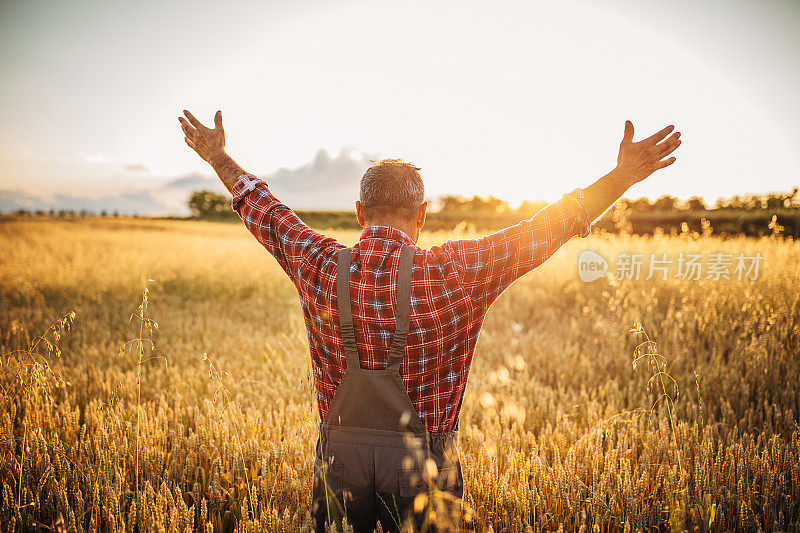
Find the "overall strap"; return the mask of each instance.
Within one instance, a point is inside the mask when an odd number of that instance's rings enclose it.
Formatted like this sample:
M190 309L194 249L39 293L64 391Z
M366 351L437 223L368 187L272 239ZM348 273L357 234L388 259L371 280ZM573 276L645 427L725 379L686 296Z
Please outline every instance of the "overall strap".
M360 366L355 336L355 332L352 317L352 312L349 288L349 278L350 270L351 248L347 247L339 251L337 266L337 299L340 330L344 347L346 363L346 368L358 369Z
M398 372L406 344L409 331L410 314L411 282L413 262L413 257L417 246L407 245L401 249L397 279L396 300L396 323L395 330L387 361L386 372Z

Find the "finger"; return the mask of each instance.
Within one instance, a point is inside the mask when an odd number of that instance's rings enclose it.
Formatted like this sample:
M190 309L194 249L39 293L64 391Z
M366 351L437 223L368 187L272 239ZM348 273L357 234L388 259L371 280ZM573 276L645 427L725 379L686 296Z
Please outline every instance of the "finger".
M216 129L222 130L223 128L222 123L222 119L221 110L218 110L216 113L214 118L215 128Z
M656 147L663 147L669 144L671 144L677 141L681 135L681 132L676 132L671 135L671 136L661 143L656 145Z
M625 124L623 140L621 141L624 143L631 143L633 138L634 132L634 128L632 122L626 120Z
M188 120L187 120L183 117L179 117L179 122L184 126L192 130L195 130L195 128L190 124Z
M188 117L189 120L197 129L205 127L187 110L184 110L184 114Z
M188 138L185 137L186 144L192 148L193 149L195 149L195 146L193 141Z
M674 130L674 125L670 125L665 128L644 140L642 142L655 144L662 140Z
M198 133L196 129L191 126L188 122L184 121L181 124L182 129L186 136L191 138L195 136Z
M671 148L678 143L680 143L680 132L677 132L662 142L651 147L656 153L660 153L667 150Z
M675 150L680 146L681 142L680 140L676 140L671 143L666 143L657 146L662 147L657 153L660 160L665 156L671 153Z
M659 163L656 168L656 169L660 169L670 165L674 163L677 159L675 157L672 157L660 162Z

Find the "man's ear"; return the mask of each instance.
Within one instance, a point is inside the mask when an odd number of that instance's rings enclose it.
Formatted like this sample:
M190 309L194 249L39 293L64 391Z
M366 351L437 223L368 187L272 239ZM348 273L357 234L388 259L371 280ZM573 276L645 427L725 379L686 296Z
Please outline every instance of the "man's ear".
M366 223L366 222L362 209L360 201L356 201L356 210L357 220L359 224L361 227L365 227Z
M426 200L421 205L417 216L416 223L418 229L422 228L426 220L426 213L428 204Z

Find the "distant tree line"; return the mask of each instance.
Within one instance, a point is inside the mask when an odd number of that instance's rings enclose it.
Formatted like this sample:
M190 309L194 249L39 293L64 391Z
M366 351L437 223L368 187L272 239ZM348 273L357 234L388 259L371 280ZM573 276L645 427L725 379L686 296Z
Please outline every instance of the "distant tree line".
M695 196L683 201L667 194L652 201L648 198L622 199L594 224L598 230L615 233L624 232L643 234L695 231L704 233L761 235L778 232L800 238L800 198L797 187L789 192L779 192L762 195L750 194L718 199L713 206L707 205L703 198ZM494 197L446 195L438 198L433 204L425 227L431 230L459 230L492 231L530 218L548 203L525 201L513 209L507 201ZM222 220L238 220L237 214L230 209L230 197L203 189L192 194L189 200L189 206L195 218ZM357 229L358 225L352 212L344 211L297 211L298 216L311 226L320 228Z
M800 209L800 197L798 193L798 188L794 188L789 192L777 192L761 195L756 194L738 195L728 198L718 198L713 206L707 206L703 198L695 196L683 201L669 195L664 195L653 201L646 198L641 198L634 200L622 199L618 202L634 211L639 212L688 211L703 211L721 209L735 209L747 211L793 209Z
M652 201L648 198L621 199L595 223L595 229L615 233L653 234L657 232L670 233L693 231L705 233L761 235L779 233L800 239L800 195L796 187L788 192L739 195L719 199L710 207L703 198L695 196L683 201L667 194ZM425 228L432 230L493 231L530 218L548 202L525 201L513 209L507 201L494 197L444 195L433 201ZM199 190L189 195L188 206L194 219L238 221L238 216L230 207L230 196L207 190ZM308 225L320 228L355 229L359 227L351 211L301 211L296 212ZM72 219L96 216L104 217L137 216L121 214L117 212L66 209L32 210L22 208L13 213L18 216L46 216L63 219Z
M800 196L796 187L791 192L777 192L761 195L754 194L738 195L728 198L719 198L713 206L707 206L703 198L694 196L684 201L669 195L664 195L654 200L644 197L632 200L624 198L617 203L633 211L642 212L705 211L713 209L738 209L747 211L754 210L800 209ZM477 196L470 198L459 196L441 196L438 201L439 211L507 214L505 213L533 214L547 203L526 201L513 210L506 201L491 196L484 198Z
M711 206L706 205L701 197L692 197L684 201L668 195L662 196L654 201L645 198L620 200L595 224L596 228L611 232L628 232L636 234L671 233L691 231L702 233L761 235L780 234L800 238L800 196L796 187L788 192L777 192L760 195L756 194L738 195L728 198L720 198Z
M47 209L35 209L19 208L9 213L17 216L40 217L48 217L62 219L73 219L95 217L130 217L137 218L140 216L136 213L130 214L122 214L117 209L110 212L104 209L99 211L84 209L57 209L53 208Z

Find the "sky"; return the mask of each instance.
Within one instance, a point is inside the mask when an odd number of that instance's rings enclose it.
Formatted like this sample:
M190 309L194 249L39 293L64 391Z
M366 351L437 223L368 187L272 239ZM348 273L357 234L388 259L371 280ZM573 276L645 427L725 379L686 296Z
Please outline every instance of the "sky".
M429 199L445 194L494 195L516 204L524 199L553 201L574 188L584 187L614 168L625 120L633 121L637 141L672 123L682 134L676 163L633 187L626 196L702 196L711 202L721 196L789 190L800 183L800 1L595 1L319 2L190 2L29 0L0 2L0 209L63 207L116 210L146 214L186 213L186 194L202 186L222 189L212 170L185 143L177 118L185 108L210 126L215 110L222 109L229 154L247 171L264 178L282 201L295 208L352 209L361 175L371 160L397 156L420 166Z

